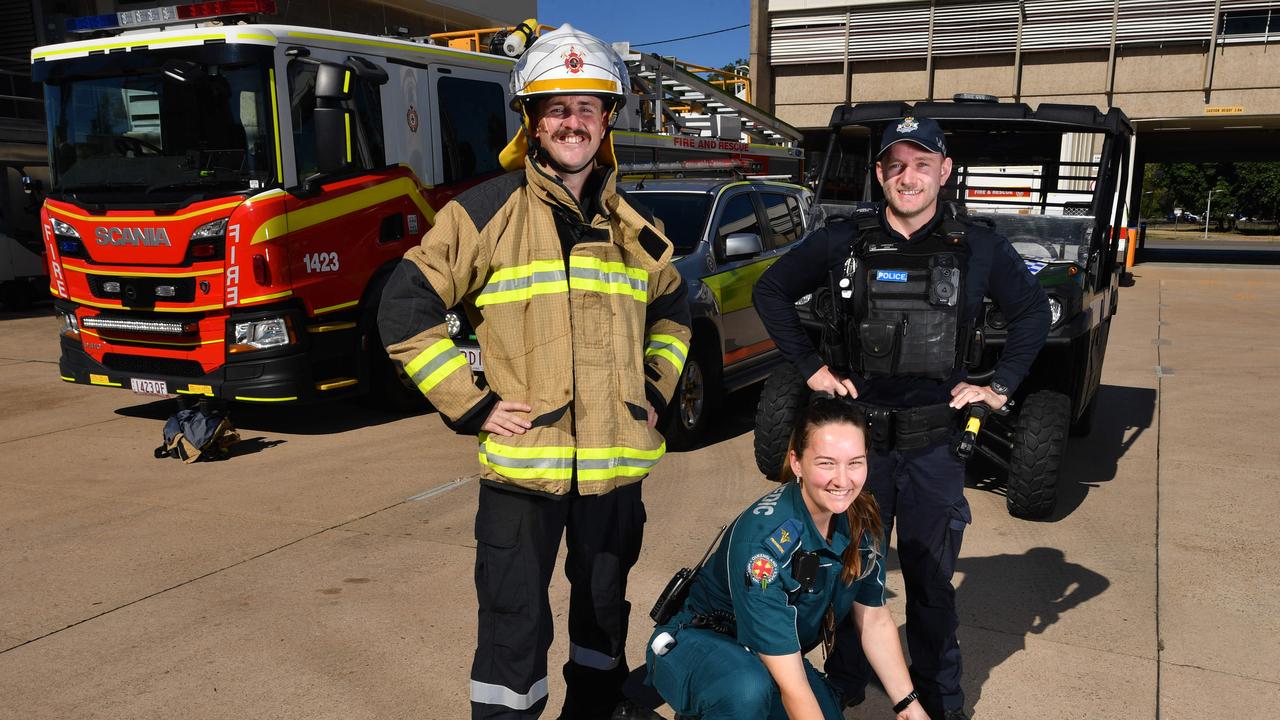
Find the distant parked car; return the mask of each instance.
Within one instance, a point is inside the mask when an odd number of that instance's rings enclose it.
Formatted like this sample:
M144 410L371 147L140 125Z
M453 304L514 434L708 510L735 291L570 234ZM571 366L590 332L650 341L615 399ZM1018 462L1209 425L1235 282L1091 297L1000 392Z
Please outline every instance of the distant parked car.
M690 447L704 433L724 394L765 379L783 359L766 332L752 304L752 289L762 273L805 234L811 192L803 186L780 182L720 179L649 180L619 184L629 198L650 209L663 224L676 249L675 265L687 282L693 321L693 335L690 353L673 400L663 417L661 425L669 447Z

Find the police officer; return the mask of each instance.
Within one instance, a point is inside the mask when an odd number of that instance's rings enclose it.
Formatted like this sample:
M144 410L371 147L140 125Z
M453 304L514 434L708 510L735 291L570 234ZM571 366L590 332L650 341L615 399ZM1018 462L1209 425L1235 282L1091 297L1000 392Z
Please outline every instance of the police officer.
M737 720L841 718L841 709L834 691L803 656L829 638L835 624L851 616L861 632L861 644L903 720L924 720L925 715L913 690L893 620L885 604L885 571L881 550L882 526L874 499L861 491L867 478L866 439L861 412L847 400L824 394L816 395L797 420L788 456L787 483L759 499L737 517L709 563L698 571L683 609L667 623L656 627L648 652L649 681L677 713L707 720Z
M1016 390L1046 338L1050 322L1047 297L1007 240L976 220L951 217L937 199L952 170L943 132L932 119L907 117L886 126L874 166L885 202L857 213L851 221L830 221L772 266L755 285L755 305L772 339L813 389L858 398L868 415L873 445L868 486L880 506L887 538L896 521L899 557L907 595L906 628L913 679L932 718L967 719L960 682L961 663L952 577L971 510L963 494L964 467L953 451L958 411L975 402L1001 409ZM825 365L801 326L793 302L821 286L831 286L852 374ZM964 362L985 296L992 298L1009 321L1006 343L989 385L967 383ZM868 677L848 624L837 632L836 648L825 667L848 705L862 702Z
M512 95L524 126L499 157L508 173L474 187L442 207L420 245L410 250L387 283L380 308L379 328L390 353L455 430L478 435L482 477L475 527L479 625L470 683L471 712L474 718L535 718L546 708L548 690L546 657L555 626L547 592L562 536L568 537L565 570L571 585L568 613L569 659L564 668L566 695L561 717L594 719L635 715L618 703L628 669L624 655L630 605L625 599L628 573L639 555L645 517L640 483L666 449L655 427L657 411L670 400L687 354L690 335L685 285L669 261L674 249L651 219L617 192L609 127L630 90L626 66L609 45L566 24L534 42L512 69ZM470 314L483 355L487 387L478 387L465 360L449 336L445 312L459 304Z

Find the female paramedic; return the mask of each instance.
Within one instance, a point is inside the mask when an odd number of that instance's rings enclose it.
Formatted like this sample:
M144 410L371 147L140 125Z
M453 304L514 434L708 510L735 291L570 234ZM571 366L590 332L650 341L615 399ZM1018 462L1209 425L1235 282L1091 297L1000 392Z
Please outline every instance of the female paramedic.
M692 582L684 608L655 630L647 656L649 680L677 714L704 720L770 718L805 720L842 718L836 693L803 656L821 643L827 651L835 626L852 611L866 656L880 678L900 720L928 720L914 693L899 641L897 627L885 605L882 525L873 497L861 492L868 473L863 415L845 399L818 393L800 416L794 429L782 486L754 502L732 523L723 542Z

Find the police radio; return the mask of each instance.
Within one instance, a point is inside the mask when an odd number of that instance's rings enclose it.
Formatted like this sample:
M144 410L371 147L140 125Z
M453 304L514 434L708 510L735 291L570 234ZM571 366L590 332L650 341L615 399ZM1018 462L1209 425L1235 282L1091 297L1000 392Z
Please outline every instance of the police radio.
M728 526L722 525L701 560L692 568L682 568L676 572L658 598L649 615L657 625L665 624L682 608L691 586L692 581L711 555L717 543Z

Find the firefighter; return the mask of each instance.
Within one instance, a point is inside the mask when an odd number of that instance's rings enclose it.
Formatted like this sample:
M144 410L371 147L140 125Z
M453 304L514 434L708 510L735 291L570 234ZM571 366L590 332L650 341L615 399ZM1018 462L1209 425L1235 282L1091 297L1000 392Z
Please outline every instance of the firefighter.
M785 484L756 501L739 515L711 560L696 576L683 611L655 629L648 653L649 680L676 712L706 720L740 720L841 718L840 704L831 686L803 657L831 635L835 623L851 616L860 630L862 644L902 720L926 719L911 684L894 621L886 605L881 519L873 497L861 492L867 477L866 435L861 413L846 398L816 394L795 423L784 473Z
M881 508L886 540L896 521L899 557L906 591L906 632L914 684L932 718L967 719L960 682L961 664L952 578L964 531L972 519L964 493L964 466L953 451L960 409L974 402L1001 409L1017 389L1047 337L1051 317L1046 295L1007 240L976 220L955 217L937 199L952 170L944 133L933 119L907 117L886 126L874 166L885 197L882 204L856 212L851 221L827 223L763 274L755 289L755 304L772 339L806 379L810 388L858 398L869 419L872 442L871 473L867 484ZM802 328L793 303L819 286L834 287L833 299L847 319L840 341L854 371L847 375L825 364ZM965 361L985 296L992 298L1009 322L1006 342L988 386L966 382ZM837 631L836 650L824 666L848 705L862 702L868 671L848 622Z
M640 550L645 513L640 485L666 449L655 427L658 412L670 401L686 358L691 335L685 285L669 261L674 250L651 216L638 210L615 187L616 164L608 132L630 89L626 67L609 45L566 24L536 40L515 65L511 78L514 109L522 114L522 127L500 157L508 173L470 189L442 208L419 246L409 251L389 280L382 297L378 324L389 353L457 432L478 434L482 475L475 529L479 629L469 688L473 718L540 717L548 699L547 654L554 631L548 589L562 533L567 535L569 659L563 669L567 692L561 718L632 717L620 691L628 670L624 654L630 605L625 599L627 576ZM460 304L476 327L487 387L481 390L447 330L445 311Z

